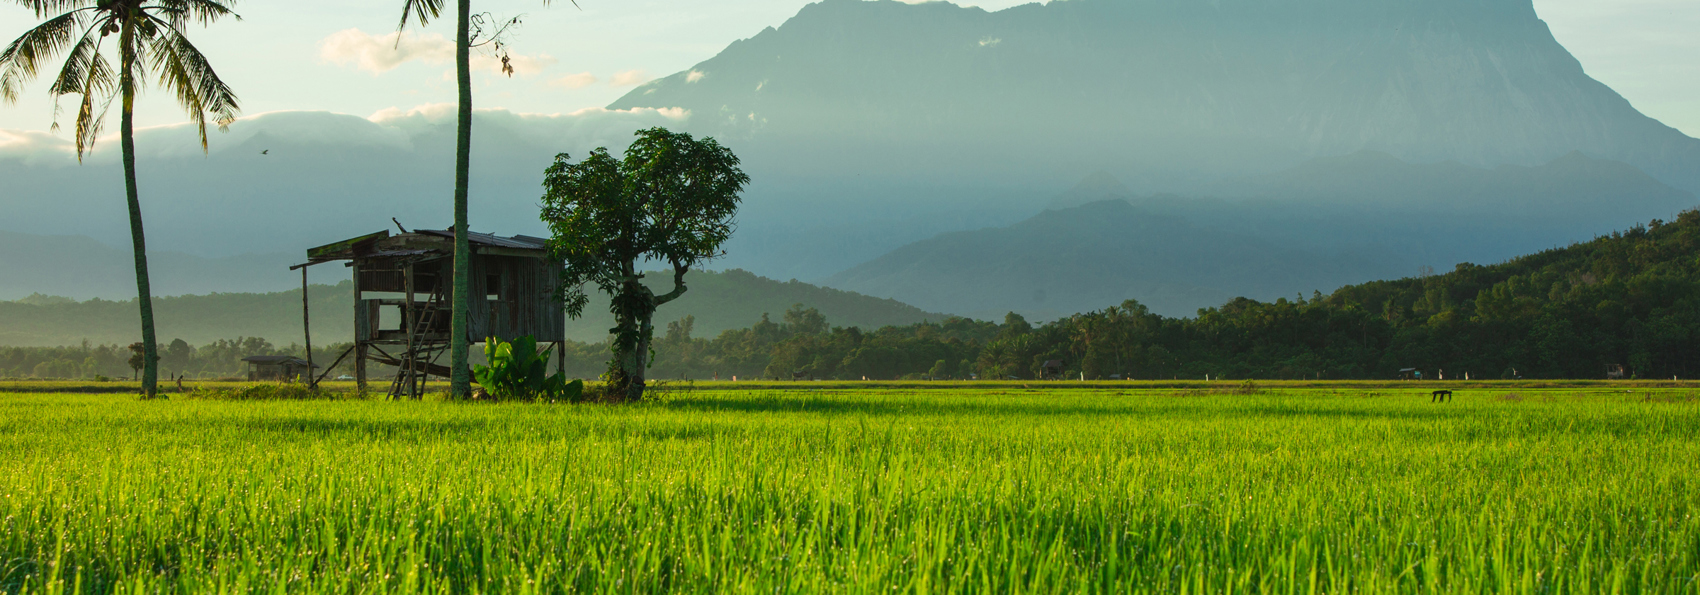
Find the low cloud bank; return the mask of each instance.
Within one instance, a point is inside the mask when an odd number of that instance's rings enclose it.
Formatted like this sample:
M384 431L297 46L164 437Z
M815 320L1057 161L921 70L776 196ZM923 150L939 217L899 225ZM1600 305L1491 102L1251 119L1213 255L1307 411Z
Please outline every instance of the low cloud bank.
M257 138L286 145L349 148L383 148L406 151L415 149L420 136L454 129L454 105L446 103L383 109L367 117L320 111L277 111L246 116L233 123L226 132L209 131L207 152L214 155L248 145ZM689 122L689 111L679 108L612 110L601 108L587 108L565 113L542 114L516 112L500 108L475 110L475 137L486 135L514 135L544 146L558 145L566 147L625 146L634 130L655 126L679 127ZM77 163L74 145L66 137L43 131L0 129L0 161L22 162L28 165L69 165ZM189 123L140 128L136 131L138 156L143 159L199 156L202 152L198 137ZM115 164L120 156L116 133L101 137L84 159L85 164Z

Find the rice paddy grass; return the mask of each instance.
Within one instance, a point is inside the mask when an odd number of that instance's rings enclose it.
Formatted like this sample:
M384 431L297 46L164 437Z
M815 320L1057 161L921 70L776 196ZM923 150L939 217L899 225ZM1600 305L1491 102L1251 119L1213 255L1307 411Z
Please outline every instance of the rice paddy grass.
M88 592L511 593L600 592L1373 593L1700 593L1700 405L1692 388L1488 386L1458 390L1454 403L1438 404L1407 385L1278 386L1244 394L1197 387L1081 388L952 385L946 388L794 385L782 388L675 390L662 402L634 406L362 401L140 401L118 394L0 392L0 592Z

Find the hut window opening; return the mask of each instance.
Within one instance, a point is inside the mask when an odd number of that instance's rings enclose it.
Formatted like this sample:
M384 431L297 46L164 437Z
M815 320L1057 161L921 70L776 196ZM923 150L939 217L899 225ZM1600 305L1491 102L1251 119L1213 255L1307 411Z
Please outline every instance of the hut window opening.
M402 330L402 313L400 305L382 305L379 309L379 328L386 329Z
M487 275L486 284L486 299L490 301L498 301L500 298L500 275Z

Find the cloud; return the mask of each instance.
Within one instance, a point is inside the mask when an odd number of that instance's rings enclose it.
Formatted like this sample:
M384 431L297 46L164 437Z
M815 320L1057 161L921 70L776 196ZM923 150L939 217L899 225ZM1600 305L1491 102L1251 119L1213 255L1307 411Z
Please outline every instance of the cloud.
M375 75L385 73L411 61L434 65L453 64L455 44L441 34L422 34L410 31L397 33L372 34L354 28L335 32L320 42L320 58L324 61L369 72ZM517 76L532 76L555 64L559 61L546 53L533 56L512 53L509 62ZM474 53L470 61L471 70L503 74L499 57Z
M597 83L600 79L588 72L582 72L575 74L567 75L550 81L548 85L570 89L580 89Z
M42 131L35 131L0 129L0 160L18 160L33 163L43 159L53 159L74 158L75 150L72 142Z
M386 108L366 117L322 111L278 111L245 116L233 123L227 133L209 131L209 153L216 158L233 150L252 151L271 149L273 158L287 154L279 151L312 151L314 147L350 148L357 147L407 152L421 149L420 138L451 138L456 121L455 103L431 103L408 108ZM495 108L474 110L476 128L499 137L489 127L505 129L505 134L524 139L537 146L558 147L580 153L597 146L623 147L629 144L632 131L655 126L679 127L688 124L691 112L682 108L637 108L626 110L587 108L567 113L539 114ZM0 161L21 162L29 166L77 164L72 142L45 131L0 129ZM136 129L139 157L204 160L198 136L189 122ZM84 156L84 164L116 165L119 155L116 133L99 138L93 151ZM258 137L263 143L249 143Z
M610 84L616 87L635 86L649 81L651 77L643 70L629 70L617 73L610 79Z
M989 47L998 45L1002 40L999 38L988 36L982 39L977 43L982 47Z
M691 70L686 77L686 81L689 83L694 83L700 81L705 77L705 73L695 70Z
M527 138L542 146L563 145L581 151L594 146L626 146L632 131L653 126L676 126L689 121L690 112L682 108L637 108L616 111L594 106L566 113L545 114L517 112L499 108L474 110L475 128L490 126L502 128L510 134ZM432 103L407 109L391 108L380 110L367 118L371 123L410 138L438 128L455 126L456 106L452 103Z
M429 64L444 64L454 61L454 43L440 34L420 34L413 31L375 35L366 33L356 28L335 32L320 42L320 58L325 61L345 66L352 65L358 69L377 74L384 73L410 61L419 61Z

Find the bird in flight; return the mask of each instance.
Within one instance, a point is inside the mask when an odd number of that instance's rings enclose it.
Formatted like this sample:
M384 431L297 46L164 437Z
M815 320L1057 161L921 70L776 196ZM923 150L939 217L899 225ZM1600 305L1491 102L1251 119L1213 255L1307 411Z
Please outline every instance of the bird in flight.
M269 149L265 150L262 150L261 154L264 155L270 154L269 153Z

